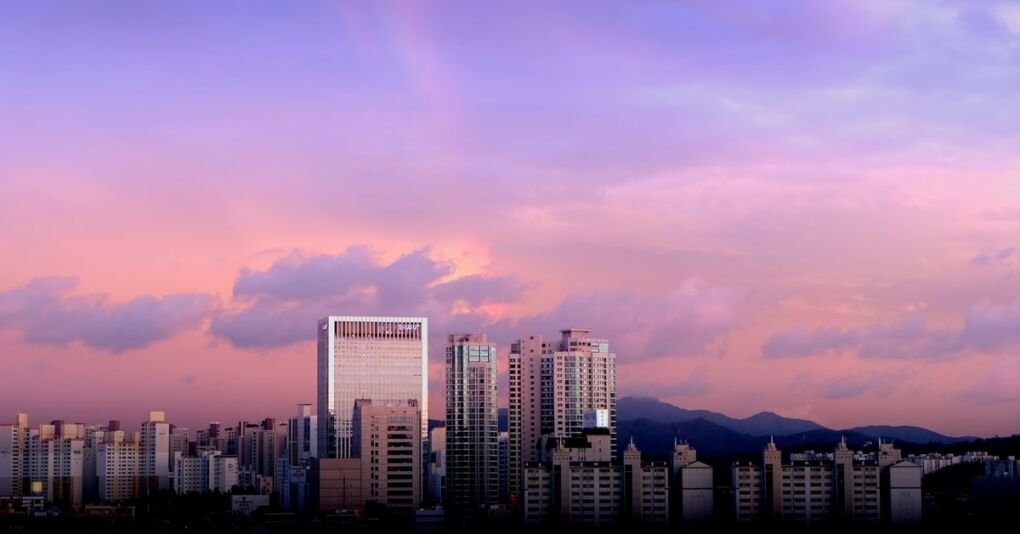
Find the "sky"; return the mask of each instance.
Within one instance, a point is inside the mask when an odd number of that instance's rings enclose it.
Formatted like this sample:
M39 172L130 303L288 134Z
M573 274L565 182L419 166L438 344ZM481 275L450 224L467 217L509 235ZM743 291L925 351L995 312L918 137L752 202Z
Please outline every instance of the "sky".
M1020 3L989 1L655 1L625 2L7 2L0 9L0 423L26 410L35 424L53 419L139 423L154 409L182 426L286 416L315 396L315 320L331 315L424 315L430 319L430 416L443 418L443 339L449 332L487 332L504 357L513 338L579 326L610 339L618 361L618 395L644 395L742 418L766 410L839 428L868 424L913 424L950 434L1005 435L1020 431Z

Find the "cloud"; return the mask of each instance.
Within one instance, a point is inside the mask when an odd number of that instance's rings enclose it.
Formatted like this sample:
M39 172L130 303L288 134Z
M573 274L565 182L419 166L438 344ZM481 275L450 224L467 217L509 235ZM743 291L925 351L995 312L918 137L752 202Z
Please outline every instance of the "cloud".
M855 373L833 379L819 386L816 390L820 396L827 399L843 399L857 397L867 393L872 393L882 396L887 396L900 384L911 377L912 373L906 370L903 370L891 373L885 373L875 372L868 374Z
M964 399L972 400L980 404L994 404L1020 402L1020 390L1017 386L1020 382L1020 358L1010 357L991 367L980 380L962 393Z
M526 287L511 276L471 275L439 282L454 273L456 266L451 262L432 259L428 248L414 250L387 264L378 260L367 246L352 246L340 254L307 256L293 253L278 260L265 271L242 270L235 284L235 300L242 304L240 310L222 314L213 320L210 331L239 347L276 347L315 339L314 322L323 316L341 314L364 315L421 315L429 317L433 329L475 329L484 322L483 315L472 308L490 302L511 302L519 299ZM454 314L454 305L466 303L470 308Z
M981 218L985 220L999 222L1020 222L1020 205L1014 206L1007 206L996 209L992 209L986 210L981 213Z
M590 328L595 336L609 337L616 352L629 360L654 358L664 356L695 356L717 352L719 348L713 345L737 325L739 309L744 299L740 291L728 288L710 287L698 278L687 279L677 290L662 294L642 295L627 291L605 290L570 296L549 312L499 324L496 329L513 338L532 333L547 334L568 327Z
M980 254L971 259L971 264L979 267L988 266L994 264L1007 262L1013 257L1016 247L1009 247L992 254Z
M481 304L515 302L529 286L510 276L468 275L451 280L439 281L455 271L455 264L431 259L427 249L416 250L389 264L376 261L366 247L353 247L338 255L303 256L292 254L282 258L264 271L242 271L234 287L240 308L214 318L210 331L238 347L277 347L314 339L315 320L330 314L383 315L427 315L434 340L442 340L445 333L457 331L486 331L497 343L507 343L524 335L539 334L551 335L565 327L590 327L595 335L610 337L617 352L629 359L648 358L670 355L698 355L718 351L720 338L735 325L742 294L734 289L711 287L695 277L684 282L678 289L664 294L642 295L627 291L605 290L569 296L547 313L515 318L494 318L478 309Z
M708 377L705 369L700 367L691 371L686 378L676 381L660 383L651 383L635 384L627 389L635 394L652 395L658 398L679 397L694 397L703 395L713 390L716 385Z
M516 278L508 276L493 276L472 275L463 277L435 286L431 293L441 300L450 301L464 301L473 306L493 302L510 302L516 300L525 288Z
M198 325L218 308L218 300L211 295L196 293L173 294L162 297L142 296L124 303L110 303L107 295L67 296L77 285L77 279L68 277L33 278L26 286L0 293L0 328L21 327L25 341L40 345L66 345L75 342L117 353L144 347Z
M819 328L812 331L799 328L773 334L762 346L762 355L767 358L807 357L836 352L851 351L863 358L917 358L934 360L951 358L966 350L974 350L990 353L1002 350L1020 343L1020 298L1010 303L1000 304L984 301L974 305L968 310L962 328L932 328L923 319L914 317L889 324L878 323L845 329L830 327Z

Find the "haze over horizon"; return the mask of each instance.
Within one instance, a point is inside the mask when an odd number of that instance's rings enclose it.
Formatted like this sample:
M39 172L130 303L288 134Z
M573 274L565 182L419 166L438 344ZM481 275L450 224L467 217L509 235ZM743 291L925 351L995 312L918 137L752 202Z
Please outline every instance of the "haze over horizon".
M431 338L430 417L443 419L443 341L449 332L486 332L498 343L505 375L507 346L516 337L580 326L610 340L617 355L618 396L643 395L740 418L765 410L838 428L877 424L922 426L945 434L990 436L1020 433L1020 6L1011 2L790 1L773 2L581 3L374 2L355 5L178 2L6 3L0 10L0 263L0 423L26 410L34 424L56 418L94 423L115 417L131 427L157 409L182 426L291 415L295 404L315 401L315 320L326 315L428 316Z

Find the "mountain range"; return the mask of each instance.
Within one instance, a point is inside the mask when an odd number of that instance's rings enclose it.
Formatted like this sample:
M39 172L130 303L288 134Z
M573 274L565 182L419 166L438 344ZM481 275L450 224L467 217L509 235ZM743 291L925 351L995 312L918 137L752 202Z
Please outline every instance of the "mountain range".
M662 456L670 453L674 437L685 440L711 456L724 457L758 454L771 436L780 448L827 450L843 437L851 447L861 447L880 438L891 440L898 443L947 445L972 441L978 438L970 436L948 436L924 428L912 426L866 426L843 429L829 429L813 421L786 417L770 412L763 412L741 419L706 410L689 410L649 397L622 397L617 402L618 445L623 448L632 438L638 447L651 456Z

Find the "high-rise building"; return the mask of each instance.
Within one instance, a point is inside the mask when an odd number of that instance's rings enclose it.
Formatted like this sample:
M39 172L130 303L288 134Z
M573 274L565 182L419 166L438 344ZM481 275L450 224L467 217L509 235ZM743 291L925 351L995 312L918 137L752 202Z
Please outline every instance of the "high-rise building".
M237 456L223 455L220 451L209 448L200 451L199 456L188 456L181 453L175 453L175 476L173 490L179 494L194 492L207 492L214 491L225 492L232 491L234 487L239 485L239 465Z
M80 425L60 425L41 425L39 432L33 433L31 446L32 456L32 472L31 476L32 486L50 501L76 506L82 503L84 428Z
M248 477L247 484L241 483L242 486L258 487L258 481L266 477L272 477L275 470L275 461L277 457L276 444L276 419L268 418L257 424L239 424L239 449L240 467L244 475Z
M355 403L352 457L360 458L362 470L362 498L368 503L384 507L388 514L413 514L420 504L421 454L420 412L416 400L378 402L367 399L358 399Z
M697 460L697 451L686 442L680 442L674 441L674 450L671 461L672 477L671 485L673 494L672 505L675 518L687 524L705 523L713 519L714 513L714 483L712 467Z
M896 519L905 523L920 512L920 466L907 462L899 462L900 452L887 443L882 443L878 452L867 454L850 450L844 439L837 446L831 456L823 457L811 454L792 455L789 463L783 464L781 452L771 440L763 453L763 466L735 464L732 471L733 478L735 515L738 521L749 521L763 516L775 520L806 524L835 520L850 520L864 522L879 522L883 516L883 501L888 507L890 470L895 466L898 470L893 473L901 491L897 493L899 515Z
M0 497L18 497L24 495L29 474L28 469L28 442L29 438L28 415L24 413L18 413L13 424L0 424Z
M496 345L488 342L486 334L449 334L446 351L446 446L447 461L446 478L446 506L455 510L497 504L499 496L497 392L496 377Z
M562 329L560 341L546 343L541 336L528 336L513 343L510 350L509 367L509 396L510 482L512 495L519 495L523 478L523 466L527 463L542 460L543 447L542 443L552 438L562 438L578 435L584 427L585 412L593 413L598 421L598 410L608 411L608 428L615 451L616 429L616 395L615 354L610 351L608 339L590 337L588 329Z
M426 318L398 317L345 317L331 316L318 321L317 375L318 454L323 457L352 457L353 416L355 399L371 399L377 403L414 399L421 413L419 441L427 440L428 424L428 372L428 331Z
M142 423L141 428L140 458L139 473L146 488L150 490L171 490L170 474L172 461L170 424L165 420L165 413L161 411L150 411L148 420Z
M525 522L531 524L555 522L602 527L626 521L663 526L669 521L669 489L670 467L664 463L643 463L640 453L632 441L624 453L622 464L611 461L613 454L612 438L606 428L592 428L575 437L554 439L550 461L530 463L524 469L526 483L522 495Z
M172 459L177 452L187 455L189 454L189 448L190 434L189 429L181 427L176 427L171 424L170 450L171 466L173 468L175 464Z
M129 436L121 430L106 433L104 437L105 441L99 444L96 455L96 467L98 479L99 498L103 501L117 501L130 499L138 496L139 445L133 436Z
M297 466L309 459L318 456L317 451L318 444L317 433L317 416L312 414L312 406L308 404L298 404L296 417L289 418L287 429L287 457L289 466Z

